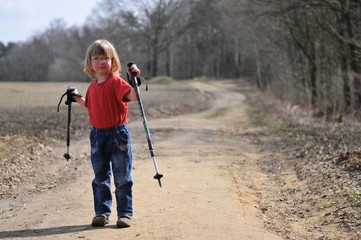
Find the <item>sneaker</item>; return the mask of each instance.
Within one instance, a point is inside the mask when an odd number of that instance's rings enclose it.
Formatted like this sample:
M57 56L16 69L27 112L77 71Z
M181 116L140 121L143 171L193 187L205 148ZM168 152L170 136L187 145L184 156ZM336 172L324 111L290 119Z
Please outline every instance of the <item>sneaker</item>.
M100 227L104 226L109 223L109 216L104 214L99 214L101 215L96 215L93 219L91 225L94 227Z
M116 224L118 228L126 228L131 226L131 217L129 216L123 216L119 217Z

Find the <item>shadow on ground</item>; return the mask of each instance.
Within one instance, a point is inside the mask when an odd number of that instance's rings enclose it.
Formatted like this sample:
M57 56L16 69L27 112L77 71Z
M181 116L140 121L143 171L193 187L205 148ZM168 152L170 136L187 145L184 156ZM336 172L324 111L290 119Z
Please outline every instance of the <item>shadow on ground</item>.
M35 229L16 230L10 231L4 231L0 232L0 239L11 238L19 238L38 237L49 236L66 234L73 233L78 233L86 231L95 230L99 229L100 228L95 228L90 225L75 225L71 226L66 226L49 228ZM108 228L115 228L115 226L106 226L101 228L101 229Z

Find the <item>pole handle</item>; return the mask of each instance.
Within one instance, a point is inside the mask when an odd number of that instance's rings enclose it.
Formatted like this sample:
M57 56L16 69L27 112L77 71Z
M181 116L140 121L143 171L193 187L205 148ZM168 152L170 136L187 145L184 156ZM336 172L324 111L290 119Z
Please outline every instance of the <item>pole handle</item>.
M129 69L129 75L127 72L128 81L130 85L134 88L136 88L136 87L141 85L141 81L139 77L136 77L135 73L130 69L131 67L134 63L135 62L129 62L127 65L127 66ZM129 76L130 74L130 78Z

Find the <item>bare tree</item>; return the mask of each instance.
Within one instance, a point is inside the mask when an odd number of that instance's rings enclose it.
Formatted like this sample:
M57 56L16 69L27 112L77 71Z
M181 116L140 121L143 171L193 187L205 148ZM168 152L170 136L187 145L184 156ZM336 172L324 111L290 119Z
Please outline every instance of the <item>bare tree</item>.
M242 44L248 49L254 49L253 59L256 67L254 71L259 88L270 89L284 98L295 96L293 101L300 103L301 99L306 99L314 109L319 109L329 115L333 113L350 109L351 104L353 99L353 106L359 106L360 86L360 57L357 53L359 52L360 20L360 2L353 0L329 0L325 1L317 0L310 0L302 1L298 0L282 1L277 0L257 1L242 0L238 2L240 17L235 21L237 10L231 9L233 22L237 22L245 27L241 31L244 35Z

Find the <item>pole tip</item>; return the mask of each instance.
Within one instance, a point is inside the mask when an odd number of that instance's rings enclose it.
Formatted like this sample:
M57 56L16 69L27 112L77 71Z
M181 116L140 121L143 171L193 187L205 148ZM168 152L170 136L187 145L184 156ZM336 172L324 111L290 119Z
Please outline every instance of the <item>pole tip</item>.
M72 155L70 153L66 153L65 152L64 157L67 161L71 158L72 158Z
M154 177L154 179L157 179L160 187L162 187L161 181L160 180L163 176L163 174L161 174L157 173Z

